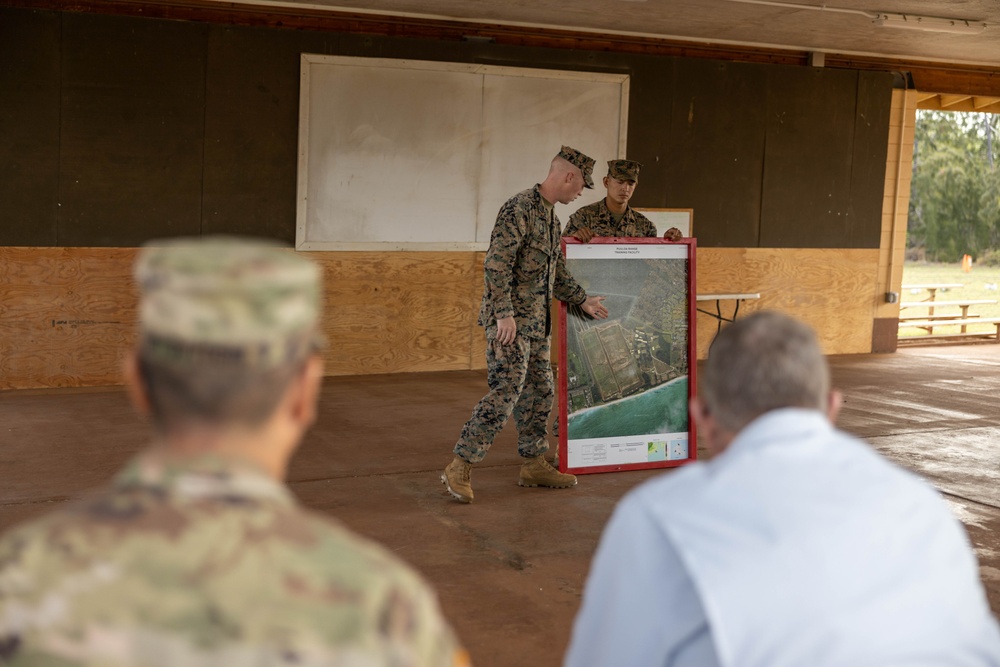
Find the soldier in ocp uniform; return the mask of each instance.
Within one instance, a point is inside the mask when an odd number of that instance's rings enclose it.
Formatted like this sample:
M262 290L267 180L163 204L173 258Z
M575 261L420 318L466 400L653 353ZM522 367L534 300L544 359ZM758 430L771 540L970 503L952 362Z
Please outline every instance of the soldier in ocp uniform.
M608 161L608 172L602 181L608 193L605 198L593 204L582 207L571 215L563 235L572 236L585 244L595 237L657 237L657 231L653 222L629 206L629 202L636 188L641 163L631 160L619 159ZM662 234L664 238L673 241L679 240L683 234L676 228L670 228Z
M482 461L497 434L513 413L518 432L518 453L525 459L519 474L519 486L565 488L576 484L575 476L556 471L542 456L548 450L547 425L554 393L550 357L550 303L552 297L581 307L589 315L601 320L608 316L601 296L588 296L567 271L561 249L560 223L553 210L555 202L566 204L578 198L584 187L592 188L593 159L565 145L552 161L545 181L510 198L499 211L484 264L485 286L478 323L486 328L489 393L476 405L454 448L455 457L440 477L450 493L461 502L472 502L471 465Z
M468 657L442 616L434 593L415 572L382 548L358 537L336 522L302 508L281 481L302 435L313 422L322 373L317 326L321 278L317 265L274 245L230 239L179 240L143 250L135 272L141 294L139 346L127 363L126 378L134 404L152 419L155 435L150 447L132 461L108 488L10 532L0 540L0 664L123 667L322 665L468 665Z

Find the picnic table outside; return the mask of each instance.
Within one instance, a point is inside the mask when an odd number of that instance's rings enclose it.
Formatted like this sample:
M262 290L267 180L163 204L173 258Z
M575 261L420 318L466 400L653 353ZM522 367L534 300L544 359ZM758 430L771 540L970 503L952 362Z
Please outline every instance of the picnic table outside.
M917 320L950 319L956 319L956 314L935 314L935 308L958 307L961 311L961 315L957 319L977 318L979 314L967 312L972 305L996 304L998 300L984 299L967 299L969 300L931 301L900 302L900 309L928 309L926 314L900 316L900 321ZM961 331L965 332L964 325Z
M900 303L900 310L926 309L926 314L899 314L899 329L916 328L925 330L927 335L900 337L901 342L919 342L928 338L939 339L950 339L966 337L978 337L991 336L1000 342L1000 318L983 318L978 314L969 312L970 307L975 305L996 304L998 300L984 299L966 299L936 300L936 292L963 288L964 284L954 283L935 283L933 284L903 284L902 289L912 292L923 291L928 292L928 298L917 301L905 301ZM967 328L970 323L994 324L996 328L995 333L969 333ZM960 326L960 333L934 334L934 328L944 326ZM938 309L958 307L960 313L942 314Z
M906 290L926 290L929 294L927 301L934 301L937 290L942 290L946 291L952 289L958 289L964 287L964 284L956 283L935 283L933 284L905 284L901 286L901 289Z

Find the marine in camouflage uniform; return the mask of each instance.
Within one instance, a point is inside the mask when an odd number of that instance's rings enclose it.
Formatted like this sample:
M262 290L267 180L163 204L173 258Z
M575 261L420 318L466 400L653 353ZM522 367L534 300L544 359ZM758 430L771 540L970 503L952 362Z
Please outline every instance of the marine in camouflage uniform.
M547 427L554 393L550 357L550 305L552 297L578 306L602 297L589 297L567 270L561 250L560 222L542 192L552 175L551 169L546 182L519 193L507 201L499 211L484 264L485 287L478 322L486 331L489 393L478 403L462 430L454 449L456 458L441 477L454 497L465 502L472 500L469 466L483 460L498 433L513 413L518 433L518 453L527 460L518 482L523 486L548 486L560 488L576 484L575 477L554 471L541 456L548 450ZM592 159L565 145L556 157L578 168L586 187L592 187ZM516 338L506 345L498 339L498 321L512 317L516 325Z
M158 391L147 378L160 372L185 377L208 373L207 394L220 395L219 375L239 378L251 387L262 378L291 378L277 384L277 408L248 418L237 406L254 395L237 381L234 403L208 401L199 415L168 401L151 409L158 432L154 444L126 467L108 488L14 530L0 539L0 665L170 667L464 665L469 661L441 614L434 594L416 573L382 548L356 536L335 521L302 508L279 479L302 433L273 437L273 419L291 420L284 407L322 375L315 353L320 273L315 265L286 250L228 239L146 249L136 267L142 293L139 362L148 397Z
M655 224L646 217L633 209L626 202L624 212L618 216L608 206L611 184L609 179L636 184L641 164L631 160L613 160L608 162L609 167L608 174L605 178L605 184L609 189L609 196L589 205L580 208L571 215L563 236L573 236L583 229L589 229L594 237L654 237L658 236Z

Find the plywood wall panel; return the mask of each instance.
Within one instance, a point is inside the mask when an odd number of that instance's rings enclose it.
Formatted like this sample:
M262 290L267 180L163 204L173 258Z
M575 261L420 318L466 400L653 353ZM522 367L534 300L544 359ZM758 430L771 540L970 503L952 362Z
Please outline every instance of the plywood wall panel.
M464 369L470 368L471 333L478 313L478 302L471 304L472 285L482 281L482 264L476 253L434 252L409 253L405 252L376 253L346 252L342 253L304 253L320 262L324 269L325 295L323 331L331 342L325 354L328 374L337 375Z
M815 327L825 354L867 353L871 351L873 313L878 264L878 249L792 249L758 248L743 249L699 248L697 256L697 289L699 293L760 292L761 300L746 302L741 314L763 309L778 310L799 318ZM706 315L698 314L698 357L704 358L715 332L715 321Z
M470 340L470 369L486 369L486 341L484 329L477 322L482 297L485 289L484 278L484 270L485 252L478 252L473 254L474 275L470 286L470 299L469 303L473 311L470 325L472 329ZM555 351L553 347L553 359L555 359Z
M851 181L857 93L857 72L811 68L774 67L767 71L766 112L766 138L759 247L815 247L819 248L856 247L858 241L849 234L853 226ZM877 230L878 220L870 222Z
M669 150L656 158L666 164L668 196L660 206L695 209L695 228L699 247L756 247L759 242L762 179L765 143L765 106L762 102L766 88L766 69L743 64L708 61L684 61L677 69L672 101L669 107ZM641 178L635 201L647 194L647 185Z
M486 366L483 330L476 323L483 286L483 253L344 253L306 253L323 267L325 285L324 312L321 327L330 342L324 353L329 375L477 369ZM0 248L0 389L107 385L120 383L121 364L128 349L135 343L137 295L130 278L136 249L80 248ZM697 287L699 293L760 292L761 300L744 304L743 315L762 308L776 309L801 318L816 328L826 353L866 353L871 350L873 299L878 261L878 250L830 250L698 248ZM703 358L716 331L716 319L698 314L698 358ZM724 315L731 313L731 304L724 304Z
M71 387L120 384L122 362L135 337L136 294L132 285L131 271L135 249L39 248L0 248L0 389L48 387Z
M62 14L59 206L59 245L135 247L152 238L200 233L205 101L205 24L67 13Z
M56 199L58 188L59 135L59 35L60 15L54 12L7 9L0 20L0 203L0 234L5 245L30 246L58 246L56 223Z
M208 55L205 115L205 168L202 216L203 232L250 235L276 239L292 245L295 239L296 177L298 130L298 66L304 37L301 33L286 31L250 31L219 26L211 28L208 38Z
M872 72L858 72L857 107L854 123L854 134L851 176L851 215L847 217L846 237L858 240L852 247L879 248L880 243L881 218L883 211L884 183L887 166L888 145L890 135L888 127L892 100L892 75L888 73Z
M702 247L866 247L878 233L878 220L862 230L827 224L813 180L829 173L841 173L845 154L857 181L871 164L860 164L850 140L814 142L834 126L852 133L867 104L858 85L841 97L840 76L856 77L858 72L586 50L531 48L495 44L301 30L262 29L220 24L69 12L39 12L0 7L0 49L15 54L16 67L5 71L12 94L1 97L0 118L12 112L14 121L0 124L0 158L8 148L30 175L0 182L0 202L19 202L18 225L0 225L0 243L5 245L132 246L165 235L220 232L262 235L290 243L294 235L294 179L297 153L298 59L300 52L447 61L623 73L631 76L628 155L645 163L635 205L696 208ZM790 214L788 225L757 243L749 239L761 216L761 166L773 144L760 141L765 126L781 115L801 118L810 131L784 144L789 152L772 160L781 188L775 207ZM775 98L764 79L780 79ZM525 169L543 177L545 164ZM874 87L888 85L882 74Z

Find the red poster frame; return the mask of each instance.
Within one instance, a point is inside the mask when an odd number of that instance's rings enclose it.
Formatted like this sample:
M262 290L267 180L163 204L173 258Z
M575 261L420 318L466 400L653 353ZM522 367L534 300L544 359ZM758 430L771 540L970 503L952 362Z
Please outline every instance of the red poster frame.
M558 373L557 382L559 434L558 448L559 452L559 471L575 474L585 474L648 469L677 467L697 460L697 448L696 425L688 412L688 458L683 459L577 467L569 467L568 436L568 395L567 304L559 301L558 318ZM603 237L591 239L590 244L606 244L630 246L656 244L683 245L687 247L687 295L688 329L687 345L688 361L688 399L694 397L697 391L696 370L697 365L696 348L696 238L683 238L678 241L670 241L660 238ZM562 251L565 258L567 245L583 245L573 237L562 237ZM568 269L571 260L566 259Z

